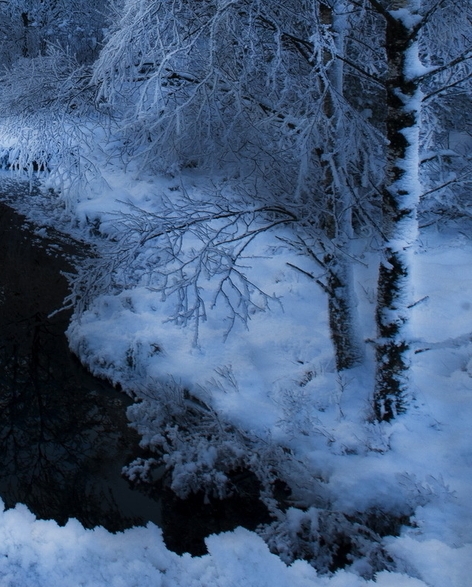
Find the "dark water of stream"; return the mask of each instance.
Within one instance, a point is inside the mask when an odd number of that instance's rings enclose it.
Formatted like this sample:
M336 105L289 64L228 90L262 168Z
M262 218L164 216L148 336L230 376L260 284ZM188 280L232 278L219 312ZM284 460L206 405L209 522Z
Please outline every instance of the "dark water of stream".
M60 525L75 517L86 527L103 526L113 532L151 521L162 527L167 546L176 552L205 553L204 537L211 533L230 530L239 525L252 529L268 519L267 511L258 499L258 484L245 472L238 481L239 495L227 500L204 503L203 496L195 495L184 501L177 498L163 480L149 487L132 488L121 476L121 468L139 455L138 436L128 425L126 408L132 400L106 383L91 376L70 353L64 333L68 325L71 313L61 312L49 317L51 313L60 308L68 291L67 282L60 272L73 270L66 257L83 254L78 245L58 235L55 239L38 238L22 217L0 202L0 497L8 508L24 502L38 518L55 519Z
M149 521L161 524L160 503L137 491L131 490L121 475L121 467L132 459L137 449L138 437L127 425L125 409L131 400L105 383L92 377L70 353L64 333L70 317L67 311L48 318L49 314L60 307L67 292L67 281L59 272L71 269L63 255L78 253L73 245L61 244L62 253L57 252L58 245L46 239L39 242L22 218L5 205L0 205L0 496L8 508L19 502L24 503L40 518L52 518L62 524L72 517L79 519L87 528L102 525L112 532Z

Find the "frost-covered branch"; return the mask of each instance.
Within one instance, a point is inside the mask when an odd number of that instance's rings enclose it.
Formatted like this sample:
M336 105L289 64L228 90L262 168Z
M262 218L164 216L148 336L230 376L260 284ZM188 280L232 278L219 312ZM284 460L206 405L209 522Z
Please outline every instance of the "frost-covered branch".
M100 293L125 289L133 284L143 285L164 299L174 299L174 310L168 319L182 325L193 325L197 342L200 322L207 319L207 307L213 307L221 302L228 312L228 335L237 320L244 324L249 321L252 313L263 310L276 298L262 290L246 273L254 259L249 249L253 240L260 234L298 221L293 213L278 206L230 208L228 203L206 200L196 201L185 195L179 201L164 199L159 213L146 212L130 205L129 211L116 216L113 234L102 257L89 262L74 283L74 290L70 299L79 310L84 309L89 300Z

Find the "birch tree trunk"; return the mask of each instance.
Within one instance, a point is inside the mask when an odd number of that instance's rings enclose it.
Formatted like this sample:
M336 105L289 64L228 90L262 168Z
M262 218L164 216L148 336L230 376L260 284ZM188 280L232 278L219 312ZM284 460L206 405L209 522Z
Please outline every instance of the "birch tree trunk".
M382 190L382 232L385 238L379 272L376 315L377 330L376 357L377 364L374 397L374 410L378 420L390 420L405 409L405 393L407 389L410 363L410 349L408 327L412 303L411 262L418 230L417 209L420 193L419 168L419 123L421 104L418 69L420 65L416 38L420 26L421 18L418 13L420 2L415 0L396 0L394 10L387 11L375 0L370 2L381 11L386 21L386 54L388 67L386 96L387 106L386 124L388 141L385 183Z

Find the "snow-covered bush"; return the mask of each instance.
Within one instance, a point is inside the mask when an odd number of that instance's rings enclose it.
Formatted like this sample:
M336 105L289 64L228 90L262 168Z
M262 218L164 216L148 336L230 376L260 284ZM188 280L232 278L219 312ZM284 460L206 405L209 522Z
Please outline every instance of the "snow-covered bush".
M276 469L280 451L275 446L265 447L254 438L228 423L205 403L192 396L173 381L163 382L149 381L147 388L139 390L142 399L128 408L128 419L141 436L140 446L160 456L158 460L152 457L149 462L131 463L124 471L129 478L144 480L142 473L149 474L149 465L158 466L164 463L171 476L170 487L180 498L185 498L191 493L203 492L205 499L225 499L238 489L231 482L231 474L244 470L250 470L257 475L265 496L271 494L271 484L276 480Z
M297 559L307 560L321 573L329 573L341 568L348 567L365 578L372 578L381 570L395 570L395 564L386 551L382 542L382 536L370 527L367 514L349 517L342 513L312 507L305 510L290 507L278 521L265 527L260 533L267 543L272 552L277 553L288 565ZM399 525L397 520L392 519L392 525L387 533L398 533ZM381 512L375 512L374 517L382 516Z

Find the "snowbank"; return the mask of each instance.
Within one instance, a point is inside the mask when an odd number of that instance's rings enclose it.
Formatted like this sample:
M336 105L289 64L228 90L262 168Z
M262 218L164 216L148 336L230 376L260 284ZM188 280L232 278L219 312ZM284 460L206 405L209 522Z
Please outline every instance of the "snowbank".
M71 520L62 528L52 521L37 520L23 505L0 514L0 582L3 587L121 587L234 587L242 585L249 587L379 587L426 587L424 582L396 573L381 573L375 582L363 580L353 574L341 571L332 577L318 577L315 570L302 560L288 567L269 551L264 542L255 534L241 528L218 536L213 535L206 540L209 554L201 557L179 556L166 549L159 529L151 523L145 528L135 528L113 535L101 528L86 531L76 520Z

